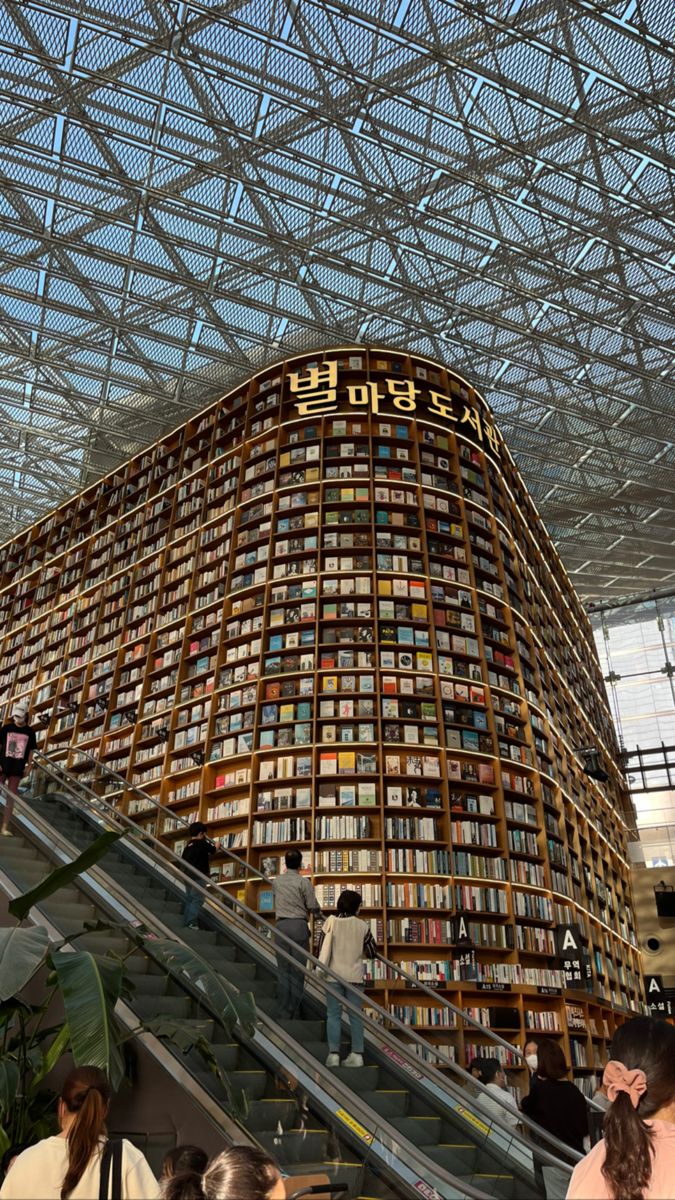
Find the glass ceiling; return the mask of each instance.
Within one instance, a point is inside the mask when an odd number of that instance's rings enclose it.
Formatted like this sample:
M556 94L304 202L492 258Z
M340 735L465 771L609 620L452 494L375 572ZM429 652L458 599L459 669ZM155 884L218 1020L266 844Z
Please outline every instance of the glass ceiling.
M0 541L269 361L306 349L362 341L414 351L453 365L484 391L581 595L603 597L645 590L675 579L675 269L673 0L369 0L359 4L306 0L183 2L179 0L0 0L1 99L0 180Z

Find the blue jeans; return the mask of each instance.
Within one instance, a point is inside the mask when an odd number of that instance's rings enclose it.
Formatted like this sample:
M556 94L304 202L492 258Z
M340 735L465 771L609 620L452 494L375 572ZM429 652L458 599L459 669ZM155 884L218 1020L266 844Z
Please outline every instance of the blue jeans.
M346 997L355 1004L359 1003L359 997L347 992L347 987L328 977L326 994L327 1016L327 1039L330 1053L339 1053L341 1040L341 1020L342 1006L339 996ZM351 1035L351 1051L362 1055L364 1048L364 1041L363 1022L359 1014L348 1009Z
M184 926L196 924L204 902L201 892L196 889L186 885L185 897L183 911Z
M282 1018L293 1019L299 1015L304 989L304 974L280 954L277 957L277 999L279 1007L279 1014ZM304 968L309 947L309 927L306 920L299 919L279 918L275 927L297 946L297 950L285 943L280 943L280 948L300 963Z

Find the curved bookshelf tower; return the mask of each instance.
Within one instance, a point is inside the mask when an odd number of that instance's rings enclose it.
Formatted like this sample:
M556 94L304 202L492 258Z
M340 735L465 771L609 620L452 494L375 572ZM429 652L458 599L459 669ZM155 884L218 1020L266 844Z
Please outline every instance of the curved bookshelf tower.
M355 347L299 357L266 370L4 547L2 698L25 694L45 728L47 751L75 765L83 747L188 819L206 819L215 838L269 871L277 871L290 844L302 848L324 910L331 910L343 885L357 888L382 950L514 1042L540 1030L562 1039L579 1083L588 1087L615 1022L642 1002L627 860L626 790L589 622L483 400L464 380L429 360L385 350ZM444 1025L445 1012L376 972L371 982L379 998L463 1062L479 1050L480 1036ZM215 863L223 883L265 912L271 898L265 884L230 879L225 860ZM584 773L581 749L594 748L609 779L600 785ZM181 850L185 834L167 821L160 832Z

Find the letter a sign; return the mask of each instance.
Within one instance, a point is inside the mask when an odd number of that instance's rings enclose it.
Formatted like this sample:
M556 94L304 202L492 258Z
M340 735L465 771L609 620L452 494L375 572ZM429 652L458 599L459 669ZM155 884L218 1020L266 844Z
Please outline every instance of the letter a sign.
M556 931L557 954L562 961L562 968L566 987L577 988L583 987L585 983L585 956L582 945L579 927L575 925L558 925Z
M666 994L661 975L645 975L645 986L647 1003L653 1015L662 1016L668 1016L672 1015L672 1001Z

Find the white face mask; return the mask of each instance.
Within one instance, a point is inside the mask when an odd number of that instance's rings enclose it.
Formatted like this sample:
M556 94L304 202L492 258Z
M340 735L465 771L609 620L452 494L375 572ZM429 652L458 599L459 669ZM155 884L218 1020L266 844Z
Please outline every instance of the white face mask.
M532 1072L536 1072L538 1065L538 1058L537 1054L527 1054L525 1062L526 1060L527 1065Z

